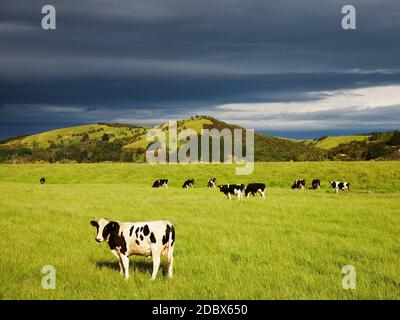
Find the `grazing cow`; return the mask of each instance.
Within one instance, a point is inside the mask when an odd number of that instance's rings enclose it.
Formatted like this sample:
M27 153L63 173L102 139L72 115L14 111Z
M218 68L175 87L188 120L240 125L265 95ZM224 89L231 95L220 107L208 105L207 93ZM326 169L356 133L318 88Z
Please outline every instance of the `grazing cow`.
M210 188L215 188L216 186L216 178L212 178L208 180L208 182L207 187Z
M172 223L168 221L134 222L120 222L110 221L102 217L98 222L91 220L91 225L97 228L97 234L95 240L99 242L107 241L112 253L119 259L120 273L124 274L126 281L129 277L129 261L128 257L132 255L137 255L147 257L152 257L153 263L153 270L151 280L155 280L159 268L161 255L167 256L168 266L168 275L171 279L173 275L173 254L175 239L175 229Z
M193 188L195 181L194 183L194 179L189 179L185 181L182 187L183 188L187 188L191 187Z
M294 189L304 189L306 185L306 183L304 179L299 179L295 181L294 182L291 188Z
M319 189L320 187L320 180L318 179L314 179L312 182L312 189Z
M219 191L222 192L227 196L229 200L231 199L231 195L236 195L239 201L243 193L245 187L244 184L229 184L227 185L221 185L217 187L221 190Z
M245 190L245 196L248 197L249 197L251 193L254 197L256 193L259 193L261 197L265 199L265 191L264 193L265 187L266 187L264 183L251 183L249 184L248 184Z
M46 182L45 178L43 176L40 180L40 184L45 184Z
M168 179L159 179L161 180L157 180L153 183L152 188L158 188L164 186L166 187L164 188L168 188Z
M342 191L346 190L350 192L350 183L348 182L335 181L331 181L329 182L333 189L335 189L336 194L338 194L338 190L342 190Z

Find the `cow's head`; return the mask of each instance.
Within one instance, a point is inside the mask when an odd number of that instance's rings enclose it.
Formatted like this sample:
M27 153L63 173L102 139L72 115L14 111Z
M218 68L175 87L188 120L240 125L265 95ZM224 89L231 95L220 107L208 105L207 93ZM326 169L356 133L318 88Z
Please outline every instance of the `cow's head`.
M98 242L102 242L108 240L110 234L118 229L118 223L113 221L109 221L109 220L105 218L101 218L98 222L94 221L90 221L91 225L97 228L97 232L95 240Z

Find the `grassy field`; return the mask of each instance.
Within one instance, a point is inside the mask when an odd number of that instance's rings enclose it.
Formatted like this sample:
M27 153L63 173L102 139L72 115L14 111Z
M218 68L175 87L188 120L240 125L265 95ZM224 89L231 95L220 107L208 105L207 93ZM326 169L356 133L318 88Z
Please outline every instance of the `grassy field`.
M124 164L40 165L0 165L0 220L2 228L0 274L0 299L400 299L400 213L399 209L400 189L400 162L337 162L293 163L256 163L254 173L249 176L236 176L233 165L166 165ZM94 242L95 230L88 222L102 216L121 221L137 221L161 219L170 219L176 225L175 276L171 282L166 276L166 264L164 260L156 281L149 282L153 262L141 257L131 257L131 278L126 282L118 273L118 262L106 245ZM267 199L252 198L241 201L229 201L217 190L205 189L207 178L217 176L218 183L255 182L267 182ZM55 290L41 289L41 267L52 264L57 270L57 286ZM289 188L293 180L304 177L308 182L315 177L321 179L322 190L293 191ZM345 265L354 265L357 273L356 290L343 290L341 269ZM336 195L328 188L327 180L345 179L351 182L352 192ZM152 190L150 186L154 179L165 177L170 179L170 188ZM184 190L180 188L184 180L191 177L195 178L197 184L194 189ZM48 183L40 186L39 178L45 176Z

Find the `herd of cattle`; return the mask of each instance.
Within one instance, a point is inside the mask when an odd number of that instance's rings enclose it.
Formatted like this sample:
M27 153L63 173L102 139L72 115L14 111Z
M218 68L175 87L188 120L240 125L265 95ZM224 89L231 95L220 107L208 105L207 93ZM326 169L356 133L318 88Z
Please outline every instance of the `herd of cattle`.
M234 184L216 185L216 178L212 178L208 180L207 187L212 188L218 187L220 191L226 195L229 200L232 196L236 196L239 200L243 197L249 197L251 193L254 197L257 193L263 198L265 198L265 191L266 185L263 183L249 183L247 187L243 184ZM345 190L350 191L350 182L333 181L328 182L338 195L339 190ZM306 189L306 179L299 179L294 181L293 185L290 187L293 189ZM160 179L153 182L152 188L156 188L163 187L168 188L168 179ZM188 179L183 183L182 188L194 187L195 181L194 179ZM311 189L318 189L321 187L321 183L319 179L312 180Z
M161 256L166 256L168 265L168 277L172 279L173 273L173 255L175 239L175 226L169 221L129 222L110 221L106 218L102 218L98 221L91 221L91 225L96 227L97 231L95 240L98 242L107 242L112 253L119 259L120 273L124 275L127 280L129 277L129 256L136 255L147 257L151 257L153 261L153 269L151 280L155 280L159 269ZM207 188L217 188L230 199L235 195L239 201L243 197L255 196L258 193L264 200L266 184L262 183L249 183L245 188L245 184L236 184L216 185L216 178L208 179ZM350 182L330 181L330 184L335 190L337 194L339 190L345 190L350 191ZM303 179L297 179L292 185L291 189L305 189L307 182ZM152 188L158 188L163 187L168 188L168 179L161 179L154 181ZM188 179L183 183L182 188L193 188L195 183L194 179ZM319 189L321 184L319 179L314 179L311 185L311 189ZM45 183L45 179L41 178L40 183Z

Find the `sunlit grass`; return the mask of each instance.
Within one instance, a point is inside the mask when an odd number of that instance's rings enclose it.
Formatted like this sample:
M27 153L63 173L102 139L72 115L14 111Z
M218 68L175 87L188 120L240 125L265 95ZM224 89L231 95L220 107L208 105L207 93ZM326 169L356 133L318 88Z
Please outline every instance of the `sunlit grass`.
M400 245L398 239L400 232L399 199L400 167L397 162L362 162L347 163L324 162L320 163L258 163L252 176L236 176L233 165L159 165L155 166L134 164L64 165L0 165L0 220L2 228L0 274L0 297L4 299L310 299L400 299ZM155 282L150 282L152 260L131 256L131 279L126 283L118 273L118 263L105 244L94 242L95 230L88 222L102 216L121 221L168 219L176 225L175 276L171 282L167 277L165 260ZM217 190L205 189L207 179L216 175L218 183L233 182L267 182L267 199L252 198L241 201L229 201ZM322 179L323 188L318 191L290 191L290 182L299 177ZM41 289L41 268L48 263L57 269L57 286L55 290ZM349 264L355 266L357 273L357 290L343 291L341 268ZM325 181L342 178L352 182L353 192L336 195L329 189ZM164 177L170 180L169 189L150 189L153 179ZM196 178L195 189L184 190L180 188L184 180L191 177ZM41 176L45 176L48 182L45 186L38 183Z

